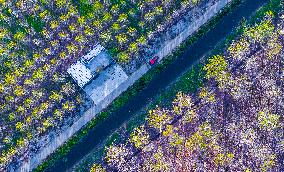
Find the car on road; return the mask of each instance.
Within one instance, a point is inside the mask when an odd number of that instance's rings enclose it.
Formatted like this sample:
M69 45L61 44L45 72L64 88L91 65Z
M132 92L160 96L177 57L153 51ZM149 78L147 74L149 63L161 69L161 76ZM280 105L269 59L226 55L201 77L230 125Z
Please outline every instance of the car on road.
M155 57L150 60L149 59L149 64L152 65L156 64L156 63L159 58L160 57L156 56Z

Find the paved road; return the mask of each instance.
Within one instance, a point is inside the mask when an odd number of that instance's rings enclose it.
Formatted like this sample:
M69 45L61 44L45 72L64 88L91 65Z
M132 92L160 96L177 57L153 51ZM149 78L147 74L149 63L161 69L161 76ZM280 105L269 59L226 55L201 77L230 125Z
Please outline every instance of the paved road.
M185 72L194 63L207 52L211 50L214 46L228 35L239 23L243 18L247 18L253 14L259 7L269 0L244 0L241 5L232 10L231 13L227 14L217 25L201 38L192 45L188 47L186 51L179 57L170 64L169 64L167 68L162 71L151 81L147 87L140 92L127 103L113 114L105 121L97 126L89 132L83 140L83 141L78 144L67 154L66 158L55 163L54 166L47 170L48 171L60 172L65 171L73 166L77 162L90 152L93 148L99 144L111 134L114 130L118 128L126 121L130 119L132 115L143 107L150 99L154 98L157 93L163 91L170 83L174 81Z

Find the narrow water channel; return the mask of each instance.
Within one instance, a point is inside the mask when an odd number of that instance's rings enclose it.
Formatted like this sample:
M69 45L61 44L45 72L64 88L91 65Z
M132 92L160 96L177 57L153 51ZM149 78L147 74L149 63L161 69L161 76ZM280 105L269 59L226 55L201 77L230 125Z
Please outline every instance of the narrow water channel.
M58 161L53 166L45 171L62 172L70 168L91 151L111 134L115 129L119 128L122 124L130 119L130 117L146 105L150 99L154 98L157 93L160 92L179 77L194 63L202 56L213 48L220 41L226 37L240 22L243 18L247 19L261 6L269 0L242 0L244 1L225 16L222 19L219 23L201 38L187 48L181 56L177 58L155 77L146 88L141 91L126 104L109 117L109 118L92 129L80 143L74 146L72 150L67 154L65 158Z

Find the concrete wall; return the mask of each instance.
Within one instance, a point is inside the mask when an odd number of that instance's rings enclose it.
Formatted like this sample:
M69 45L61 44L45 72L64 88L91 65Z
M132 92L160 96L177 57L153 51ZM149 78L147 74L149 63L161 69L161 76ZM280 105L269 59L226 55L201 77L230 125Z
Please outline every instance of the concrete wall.
M110 94L102 101L96 106L94 106L85 112L72 126L68 127L58 135L54 137L46 137L51 139L46 139L46 146L42 147L40 151L35 155L30 156L28 160L24 162L18 167L16 171L30 171L38 166L45 158L52 153L65 142L74 134L79 130L98 114L101 110L105 108L117 97L128 88L136 81L146 73L149 69L148 65L144 64L135 72L124 82L114 91ZM176 28L174 29L179 32L175 38L171 39L168 36L171 29L166 33L167 39L162 44L156 54L160 57L159 61L160 60L168 55L185 40L202 25L205 23L217 13L232 0L214 0L215 4L207 3L205 12L201 15L191 15L193 14L198 13L200 9L194 9L188 12L188 14L183 18L181 22L188 22L181 24L179 21L176 25L172 26ZM185 18L189 16L197 16L190 20L187 18Z
M209 2L206 6L206 10L204 14L200 16L198 16L192 19L192 23L189 18L186 19L186 22L190 22L191 23L184 23L184 20L179 20L181 21L176 24L178 26L174 29L180 30L182 27L182 32L175 37L175 38L168 40L166 40L164 44L156 54L156 55L160 57L164 57L171 53L174 49L178 46L192 34L201 26L204 24L217 13L232 0L219 0L215 5L211 5ZM192 14L198 13L198 9L193 9L190 13L189 15ZM184 28L183 27L184 25L188 25ZM190 16L186 15L186 18ZM168 36L171 33L167 33Z

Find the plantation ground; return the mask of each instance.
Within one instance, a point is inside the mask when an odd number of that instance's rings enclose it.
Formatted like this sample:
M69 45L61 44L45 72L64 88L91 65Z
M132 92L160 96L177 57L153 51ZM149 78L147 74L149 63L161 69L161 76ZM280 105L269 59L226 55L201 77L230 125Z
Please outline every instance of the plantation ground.
M44 145L37 141L48 133L57 134L63 127L71 124L87 109L93 104L88 98L72 81L66 74L66 69L80 57L90 50L94 43L99 42L105 47L128 74L132 72L152 56L147 52L140 51L156 43L155 38L176 21L187 11L197 5L201 5L208 1L139 1L135 2L129 1L114 2L110 1L93 1L89 3L78 1L64 1L60 0L52 1L39 0L35 2L29 1L1 1L1 32L0 36L1 42L1 53L0 86L0 94L1 132L0 136L1 150L1 168L5 168L10 162L21 161Z

